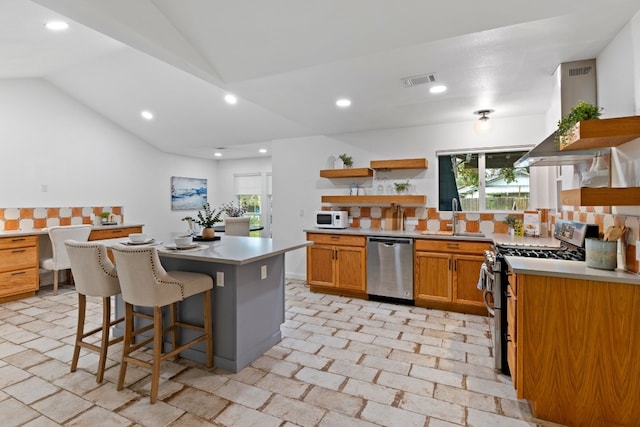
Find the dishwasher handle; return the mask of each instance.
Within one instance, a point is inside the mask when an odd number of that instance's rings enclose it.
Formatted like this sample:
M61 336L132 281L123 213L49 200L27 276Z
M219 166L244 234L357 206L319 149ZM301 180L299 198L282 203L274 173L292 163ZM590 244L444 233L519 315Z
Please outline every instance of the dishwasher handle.
M381 243L389 247L393 246L395 244L402 244L413 245L413 239L405 238L395 238L375 237L367 237L367 241L375 243Z

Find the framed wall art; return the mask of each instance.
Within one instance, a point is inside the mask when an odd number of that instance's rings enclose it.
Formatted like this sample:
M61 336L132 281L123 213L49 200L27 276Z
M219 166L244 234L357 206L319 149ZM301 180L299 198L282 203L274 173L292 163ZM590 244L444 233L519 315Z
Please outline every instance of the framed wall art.
M172 210L186 210L201 209L207 201L207 179L183 177L171 177L171 206Z

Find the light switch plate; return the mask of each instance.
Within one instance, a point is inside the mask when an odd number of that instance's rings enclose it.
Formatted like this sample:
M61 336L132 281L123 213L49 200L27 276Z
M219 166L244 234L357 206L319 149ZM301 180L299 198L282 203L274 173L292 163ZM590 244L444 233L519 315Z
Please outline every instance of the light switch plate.
M219 287L224 287L224 272L216 272L216 286Z

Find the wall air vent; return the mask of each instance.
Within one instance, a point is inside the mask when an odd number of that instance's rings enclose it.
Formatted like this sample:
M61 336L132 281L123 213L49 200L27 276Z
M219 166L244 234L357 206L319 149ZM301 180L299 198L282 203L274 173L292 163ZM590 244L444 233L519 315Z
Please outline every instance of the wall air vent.
M426 74L412 77L402 78L401 80L405 87L411 87L422 84L430 83L434 83L438 81L437 76L435 73Z
M584 66L586 67L570 68L568 71L568 76L570 77L587 75L591 72L592 68L591 66Z

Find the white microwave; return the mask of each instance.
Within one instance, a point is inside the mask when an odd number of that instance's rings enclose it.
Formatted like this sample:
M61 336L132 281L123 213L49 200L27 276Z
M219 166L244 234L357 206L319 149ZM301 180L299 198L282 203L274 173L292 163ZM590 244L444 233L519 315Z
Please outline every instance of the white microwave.
M315 216L315 226L318 228L328 228L343 229L349 227L349 216L347 211L316 211Z

